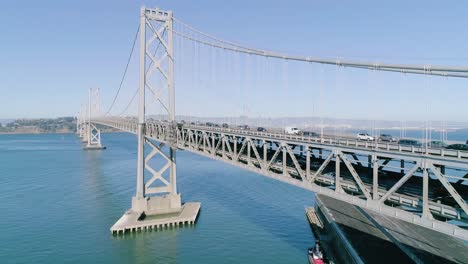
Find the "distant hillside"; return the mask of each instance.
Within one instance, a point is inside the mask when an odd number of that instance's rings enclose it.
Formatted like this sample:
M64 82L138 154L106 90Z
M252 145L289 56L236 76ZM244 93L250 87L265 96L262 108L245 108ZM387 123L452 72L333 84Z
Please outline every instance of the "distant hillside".
M0 124L0 133L9 133L28 134L51 133L72 133L76 131L76 121L75 117L59 117L61 118L49 119L19 119Z

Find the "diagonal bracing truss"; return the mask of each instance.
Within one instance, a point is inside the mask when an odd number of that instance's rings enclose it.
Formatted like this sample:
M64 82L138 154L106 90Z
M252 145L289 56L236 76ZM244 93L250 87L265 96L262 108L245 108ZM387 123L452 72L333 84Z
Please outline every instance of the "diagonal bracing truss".
M142 200L151 195L164 194L177 195L176 182L176 163L175 128L174 83L173 73L174 69L173 44L172 28L173 22L172 12L168 12L157 9L152 9L142 8L140 16L140 76L139 99L138 128L138 154L137 177L137 189L135 199ZM151 127L146 121L146 107L147 99L145 95L146 90L150 92L152 101L157 103L168 117L170 121L171 125L163 128L159 127ZM166 144L161 143L157 145L148 139L147 131L165 135ZM164 162L159 169L155 169L151 163L151 159L157 156L163 158ZM151 147L151 152L145 157L145 146ZM169 154L165 154L163 150L164 145L169 147ZM147 180L145 177L145 172L151 174ZM164 175L168 171L169 177Z

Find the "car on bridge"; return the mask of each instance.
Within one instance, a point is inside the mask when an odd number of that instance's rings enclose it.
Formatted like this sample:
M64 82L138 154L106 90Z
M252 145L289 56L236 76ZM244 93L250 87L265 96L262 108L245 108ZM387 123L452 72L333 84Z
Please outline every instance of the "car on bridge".
M286 127L284 131L287 134L295 135L299 135L303 132L296 127Z
M374 141L374 137L373 137L366 133L358 133L357 135L357 139L359 140Z
M222 126L222 128L229 128L229 125L227 123L223 123Z
M452 144L448 146L447 145L446 149L459 150L464 151L468 151L468 144Z
M267 130L265 128L261 127L257 127L257 131L260 132L266 132Z
M303 131L302 134L303 136L314 137L319 137L319 134L314 132L308 131Z
M239 124L238 129L243 130L250 130L250 127L247 125L240 125Z
M433 148L446 148L448 145L445 143L441 141L430 141L429 144L430 147Z
M398 141L396 137L394 137L389 134L381 134L379 138L380 141L385 142L396 142Z
M420 147L422 146L421 142L417 141L418 140L408 139L400 139L398 142L399 145L405 146L409 146Z

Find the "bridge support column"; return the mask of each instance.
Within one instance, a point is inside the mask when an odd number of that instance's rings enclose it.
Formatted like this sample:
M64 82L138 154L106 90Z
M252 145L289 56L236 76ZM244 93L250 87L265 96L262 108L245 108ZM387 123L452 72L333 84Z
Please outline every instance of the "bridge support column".
M429 177L427 160L424 159L423 162L422 166L421 166L423 170L423 184L422 203L422 209L423 207L422 213L422 217L426 219L432 219L432 216L429 209L428 194L429 196Z
M225 158L225 144L226 142L225 137L226 139L225 134L221 134L220 141L221 139L222 151L222 157Z
M212 153L215 153L216 147L216 135L213 131L211 134L212 140ZM216 157L216 154L215 155Z
M309 146L306 146L306 179L310 179L310 159L311 151Z
M266 165L267 163L267 157L268 147L266 141L267 140L263 140L263 145L262 143L263 149L263 160Z
M283 175L286 176L288 175L287 166L287 152L286 147L283 143L282 146L282 165Z
M333 151L335 158L335 192L341 193L342 191L341 185L340 168L340 157L338 152L337 151Z
M233 136L233 148L234 156L237 156L237 137L235 136Z
M247 162L250 167L251 164L251 148L255 146L252 146L250 138L245 138L245 139L247 142Z
M378 158L376 154L373 154L372 156L373 168L373 181L372 198L373 200L377 200L379 199L378 188L378 176L379 165Z

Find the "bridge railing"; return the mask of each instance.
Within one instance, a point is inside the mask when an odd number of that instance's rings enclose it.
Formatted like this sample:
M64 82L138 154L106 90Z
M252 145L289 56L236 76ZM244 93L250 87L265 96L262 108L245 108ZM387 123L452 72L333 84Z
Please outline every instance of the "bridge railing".
M343 139L332 137L314 137L298 135L293 135L275 132L265 132L228 128L224 128L196 125L186 125L187 128L201 129L209 131L213 131L227 133L250 136L257 136L265 138L271 138L313 143L322 144L343 146L369 149L373 149L381 151L386 151L403 152L416 154L431 155L461 159L468 159L468 151L455 150L440 148L427 148L420 146L407 146L389 142L385 143L369 141L363 141L355 139L351 139L347 138Z

